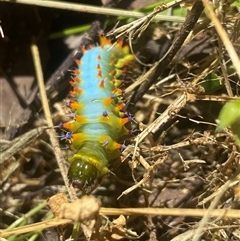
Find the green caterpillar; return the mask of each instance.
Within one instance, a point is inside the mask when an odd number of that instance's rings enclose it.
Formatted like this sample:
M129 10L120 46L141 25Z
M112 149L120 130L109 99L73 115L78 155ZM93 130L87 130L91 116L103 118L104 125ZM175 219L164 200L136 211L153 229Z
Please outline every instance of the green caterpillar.
M74 155L69 157L70 167L68 173L69 180L72 185L77 188L82 189L90 188L100 182L103 176L107 174L110 161L120 156L120 151L126 146L117 142L122 136L129 134L129 130L124 125L134 119L130 116L127 116L121 111L124 106L122 99L123 90L119 88L123 81L116 79L122 75L123 67L135 58L129 51L129 47L123 45L122 41L118 41L116 44L112 44L110 40L103 35L100 39L100 44L96 46L90 46L86 49L82 49L83 55L81 59L76 61L78 68L73 71L73 79L70 83L74 87L70 93L71 99L69 103L73 118L73 120L67 123L63 123L61 127L68 130L66 138L70 140L72 149L76 151Z

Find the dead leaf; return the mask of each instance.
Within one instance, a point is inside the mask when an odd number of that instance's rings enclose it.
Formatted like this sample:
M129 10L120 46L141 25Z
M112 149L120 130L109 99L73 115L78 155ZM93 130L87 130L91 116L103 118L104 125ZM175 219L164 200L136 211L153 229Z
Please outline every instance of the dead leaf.
M95 219L99 212L100 207L98 199L92 196L84 196L80 199L79 199L72 203L64 203L62 206L62 213L61 218L63 218L70 219L74 221L78 221L85 222L90 220Z
M68 201L66 195L63 193L59 193L51 197L47 200L47 204L50 208L54 215L56 217L60 218L62 214L62 208L63 204L67 203Z

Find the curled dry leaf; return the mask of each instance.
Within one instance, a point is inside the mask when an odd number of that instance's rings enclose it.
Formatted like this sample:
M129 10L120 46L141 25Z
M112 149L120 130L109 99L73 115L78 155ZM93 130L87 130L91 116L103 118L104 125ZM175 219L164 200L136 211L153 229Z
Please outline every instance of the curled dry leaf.
M79 221L81 222L81 226L85 235L86 239L89 240L91 238L99 211L100 207L99 200L92 196L84 196L80 199L79 199L72 203L66 203L62 205L62 214L61 218L70 219L76 222Z
M125 226L126 224L126 220L124 216L122 215L121 215L115 220L113 220L112 225L112 233L111 235L112 239L117 240L122 240L120 239L125 238L126 234Z
M119 218L116 219L112 221L112 225L113 224L119 227L125 227L126 223L126 218L122 215L120 215Z
M80 199L79 199L72 203L64 203L62 206L62 213L61 218L70 219L74 221L77 221L86 222L86 221L95 219L99 212L100 207L98 199L92 196L84 196Z
M58 193L60 194L55 195L47 200L47 203L54 215L58 218L69 219L75 222L81 222L81 225L84 233L87 240L90 240L96 221L99 212L100 206L99 200L92 196L84 196L80 199L79 199L72 203L68 203L66 195L62 193Z
M106 241L115 240L115 241L119 240L126 239L134 240L139 238L139 235L138 237L137 233L130 231L132 230L126 229L126 218L122 215L119 216L119 217L111 222L109 222L109 225L103 226L100 229L100 233L104 233L104 237L103 240Z
M55 217L60 218L62 215L62 208L63 204L68 203L68 201L66 195L63 193L59 193L51 197L47 200L47 205L49 206Z
M92 196L84 196L80 199L79 199L72 203L68 203L68 201L66 195L62 193L60 193L53 196L47 200L47 205L49 206L55 217L67 219L70 219L77 222L78 221L84 222L90 220L95 219L98 214L100 207L99 200Z

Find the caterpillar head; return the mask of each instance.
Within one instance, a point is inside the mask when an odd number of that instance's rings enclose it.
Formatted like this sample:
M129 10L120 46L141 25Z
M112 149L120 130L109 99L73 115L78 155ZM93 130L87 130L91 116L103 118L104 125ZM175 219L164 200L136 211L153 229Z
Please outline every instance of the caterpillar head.
M93 188L100 182L101 178L99 178L99 172L97 168L95 166L88 162L84 160L80 159L75 159L71 164L68 172L68 176L70 184L74 187L87 192Z

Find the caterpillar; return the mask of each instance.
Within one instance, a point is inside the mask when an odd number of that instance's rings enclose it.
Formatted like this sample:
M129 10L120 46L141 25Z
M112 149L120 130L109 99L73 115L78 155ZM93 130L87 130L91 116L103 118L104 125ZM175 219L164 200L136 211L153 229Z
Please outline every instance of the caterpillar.
M83 57L76 60L77 68L73 70L72 80L70 82L72 89L69 94L70 99L67 105L70 108L72 120L66 123L61 123L60 127L68 130L65 136L70 142L70 148L76 152L68 158L70 165L68 173L69 182L74 187L81 189L86 189L99 183L108 172L109 161L120 157L121 149L125 149L125 145L117 142L122 137L132 132L126 128L125 124L132 121L133 117L124 113L123 110L124 104L122 100L122 96L124 91L120 88L123 81L118 78L122 75L124 66L133 60L134 56L130 52L128 46L119 41L114 44L106 36L100 36L100 41L99 45L92 45L82 49Z

